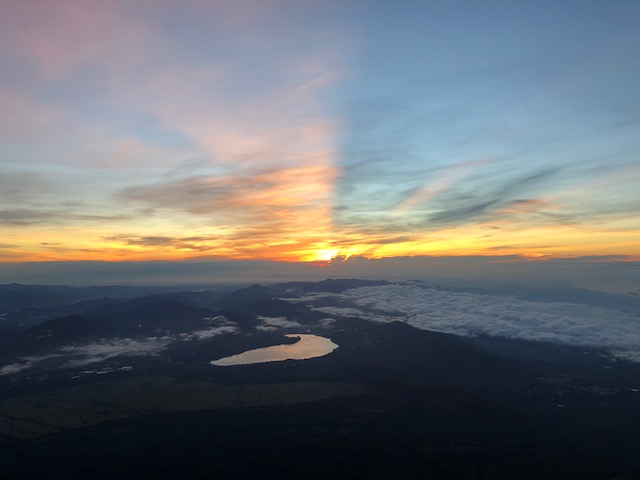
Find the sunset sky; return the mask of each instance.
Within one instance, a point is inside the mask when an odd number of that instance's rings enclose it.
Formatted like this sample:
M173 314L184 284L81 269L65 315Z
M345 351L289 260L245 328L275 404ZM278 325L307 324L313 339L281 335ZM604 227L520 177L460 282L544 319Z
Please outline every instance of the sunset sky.
M603 256L637 261L640 253L640 2L629 0L600 1L345 1L0 0L0 262L169 260L199 258L322 262L336 256L362 256L373 259L404 256L481 256L534 259Z

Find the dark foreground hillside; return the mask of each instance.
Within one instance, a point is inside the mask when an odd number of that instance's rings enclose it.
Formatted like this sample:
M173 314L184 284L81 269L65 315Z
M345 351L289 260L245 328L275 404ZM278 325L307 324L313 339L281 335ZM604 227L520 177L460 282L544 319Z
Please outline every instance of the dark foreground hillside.
M138 302L60 319L12 335L13 352L1 354L5 372L0 378L0 469L3 478L99 479L146 478L222 479L355 478L405 479L640 479L640 368L634 363L613 359L596 350L494 338L465 338L412 328L402 322L380 323L345 317L330 320L298 303L282 302L283 291L253 288L213 302L208 307L183 304L176 301ZM340 346L330 354L317 358L225 367L212 366L209 361L252 348L295 342L282 333L306 333L327 337ZM265 310L278 311L279 317L263 317Z

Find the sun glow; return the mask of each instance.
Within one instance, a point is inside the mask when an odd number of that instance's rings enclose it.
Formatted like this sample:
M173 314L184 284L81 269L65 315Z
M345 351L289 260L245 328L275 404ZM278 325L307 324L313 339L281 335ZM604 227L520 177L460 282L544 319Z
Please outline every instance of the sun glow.
M317 262L318 261L327 262L338 255L340 253L340 249L336 248L325 248L323 249L319 249L312 253L305 261Z

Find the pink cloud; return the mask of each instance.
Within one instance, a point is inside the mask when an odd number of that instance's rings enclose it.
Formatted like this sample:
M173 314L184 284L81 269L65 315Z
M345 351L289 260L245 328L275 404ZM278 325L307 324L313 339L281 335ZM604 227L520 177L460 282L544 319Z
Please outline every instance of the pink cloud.
M0 85L0 111L3 113L0 116L0 138L8 140L28 138L30 135L41 133L58 121L60 117L60 112L55 108L34 102L22 93L14 89Z
M89 2L77 0L25 2L18 0L3 2L3 14L0 23L1 35L5 46L3 54L15 57L19 57L33 64L46 79L59 78L81 64L104 65L110 68L116 68L140 58L144 53L150 33L146 24L125 13L122 8L127 3L106 0L98 2Z

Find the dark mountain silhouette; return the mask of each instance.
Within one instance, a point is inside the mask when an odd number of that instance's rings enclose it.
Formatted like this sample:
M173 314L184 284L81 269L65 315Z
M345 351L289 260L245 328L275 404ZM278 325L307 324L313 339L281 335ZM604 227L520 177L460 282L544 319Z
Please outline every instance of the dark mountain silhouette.
M243 305L247 303L271 298L279 294L279 290L257 284L250 286L250 287L239 289L229 294L224 296L215 302L215 305L221 308L231 308Z
M318 282L295 282L279 283L271 286L271 288L280 290L283 293L290 289L295 289L301 292L320 292L341 293L348 289L362 287L388 285L390 282L382 280L344 279L328 279Z
M199 298L207 298L208 303L219 296L208 286L193 286L192 290L186 291L184 286L119 286L115 285L104 286L75 287L60 285L24 285L14 283L10 284L0 285L0 314L8 312L15 312L27 308L41 308L58 307L71 304L85 300L93 300L105 298L117 299L122 298L132 298L159 294L170 293L176 297L181 296L181 300L187 303L197 302Z
M128 300L113 302L90 309L84 311L84 314L91 317L103 317L128 312L146 305L167 302L172 303L178 303L186 307L203 308L208 304L210 299L218 296L218 294L207 292L203 295L196 291L192 296L179 292L181 293L175 293L159 294L136 298Z
M18 329L22 329L41 324L49 320L69 315L78 314L82 314L88 311L107 305L119 303L123 301L122 299L108 298L100 298L98 299L84 300L59 306L36 308L25 308L13 313L8 313L5 317L4 327L12 327Z
M88 318L77 315L70 315L68 316L54 319L47 321L42 324L29 329L25 333L32 335L40 335L63 336L70 337L91 334L99 323Z

